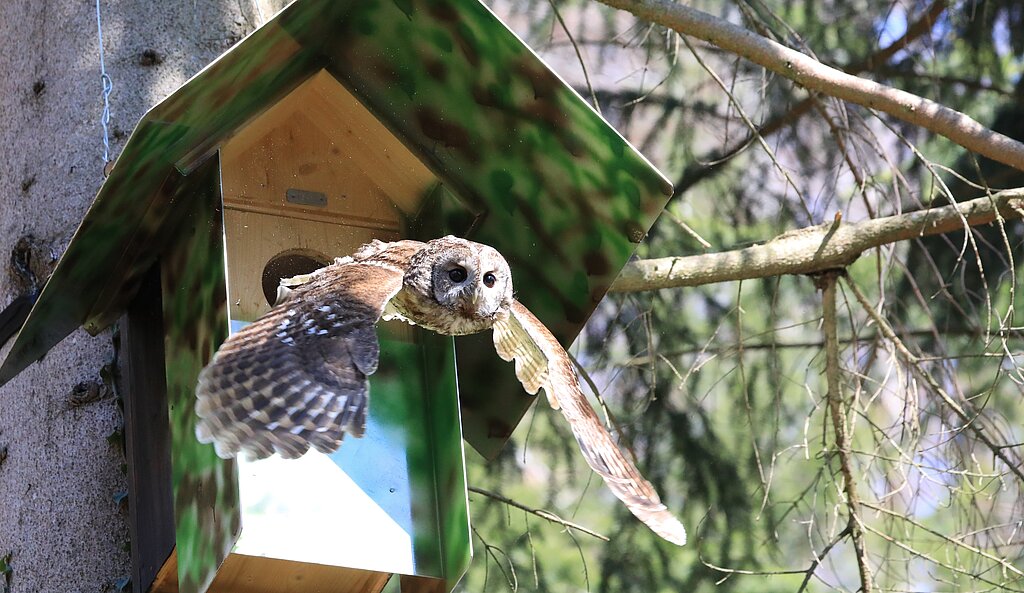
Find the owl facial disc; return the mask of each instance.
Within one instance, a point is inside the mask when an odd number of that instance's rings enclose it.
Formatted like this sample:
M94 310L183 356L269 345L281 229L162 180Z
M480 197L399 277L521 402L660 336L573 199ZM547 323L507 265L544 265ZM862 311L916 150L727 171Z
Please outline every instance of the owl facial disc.
M422 325L421 320L428 320L425 325L438 332L449 335L462 335L487 330L497 319L507 316L512 300L511 274L507 261L492 247L449 236L429 242L414 258L405 279L405 288L396 300L395 306L407 312L407 317Z

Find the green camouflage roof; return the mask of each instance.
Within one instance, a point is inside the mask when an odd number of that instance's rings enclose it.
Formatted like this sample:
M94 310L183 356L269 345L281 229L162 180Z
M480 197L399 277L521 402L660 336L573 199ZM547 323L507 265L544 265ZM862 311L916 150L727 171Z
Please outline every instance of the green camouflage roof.
M435 228L493 245L509 258L520 298L568 345L671 196L671 184L477 0L299 0L240 42L145 115L129 139L0 370L1 385L81 325L94 334L116 319L135 291L137 279L175 238L169 231L203 193L181 193L179 180L211 155L225 139L314 74L324 69L342 83L435 173L446 191L438 192ZM487 456L502 445L529 405L508 366L497 359L490 346L463 340L459 346L460 381L467 439Z

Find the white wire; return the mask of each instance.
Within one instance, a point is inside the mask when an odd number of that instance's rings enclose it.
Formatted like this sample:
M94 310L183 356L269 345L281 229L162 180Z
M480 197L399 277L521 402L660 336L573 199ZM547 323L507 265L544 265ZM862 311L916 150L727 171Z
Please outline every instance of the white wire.
M103 105L103 109L100 120L103 132L103 160L105 164L109 162L109 123L110 117L109 100L109 96L112 90L112 81L105 69L103 36L100 9L100 0L96 0L96 13L99 47L99 57L101 74Z

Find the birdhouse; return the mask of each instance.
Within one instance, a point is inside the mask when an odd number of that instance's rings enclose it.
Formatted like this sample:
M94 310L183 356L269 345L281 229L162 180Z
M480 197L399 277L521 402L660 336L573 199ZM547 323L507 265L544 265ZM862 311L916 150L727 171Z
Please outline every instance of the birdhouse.
M382 591L449 591L466 570L471 554L462 439L490 458L499 450L531 404L508 365L494 357L489 335L453 340L409 328L381 324L381 362L371 381L372 403L365 438L351 438L332 456L312 452L298 460L225 461L194 437L196 376L229 333L270 309L280 278L306 273L371 241L458 235L495 246L510 262L519 296L565 345L570 343L672 194L668 182L477 0L298 0L212 63L143 116L25 323L0 371L2 385L81 325L93 334L119 322L128 464L134 591Z

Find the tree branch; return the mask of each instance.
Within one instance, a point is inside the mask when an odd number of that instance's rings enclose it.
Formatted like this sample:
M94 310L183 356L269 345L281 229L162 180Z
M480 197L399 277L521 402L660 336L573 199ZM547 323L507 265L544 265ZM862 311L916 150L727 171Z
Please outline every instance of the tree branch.
M576 530L606 542L611 540L606 536L601 534L588 528L563 519L552 513L543 509L535 509L499 494L479 487L469 486L468 491L477 493L502 503L519 509L539 517L553 523L559 524L567 528Z
M863 593L871 593L873 589L873 576L869 566L860 511L860 502L853 471L849 427L840 377L839 353L836 306L836 284L839 273L834 271L826 273L816 280L822 291L823 319L823 330L825 342L826 364L826 376L828 388L827 400L835 435L835 443L840 463L840 468L844 483L843 489L849 514L848 527L855 552Z
M917 38L931 30L934 24L945 10L947 3L943 0L936 0L914 23L910 25L902 36L891 44L842 69L849 74L857 74L869 69L875 70L878 65L886 63L892 56L908 46ZM685 168L679 180L675 184L673 197L678 197L696 184L722 170L725 164L744 151L753 143L754 133L728 146L705 156L697 158L695 163ZM760 125L755 134L765 137L794 124L814 108L818 100L816 94L801 100L782 113L775 116Z
M1024 144L988 128L966 115L931 100L859 77L825 65L813 58L722 19L670 0L598 0L604 4L627 11L640 18L665 26L682 34L697 37L756 63L809 89L883 112L941 135L970 150L994 160L1024 171Z
M790 274L807 274L850 265L866 250L893 242L960 230L967 226L976 226L991 223L1000 215L1005 219L1024 218L1024 188L1017 188L954 205L946 206L848 224L837 221L784 233L763 244L733 251L682 257L672 257L633 261L627 264L610 288L610 292L630 292L689 286Z
M909 25L903 35L888 46L883 48L862 60L844 69L848 74L853 74L867 70L871 71L886 63L895 55L902 50L907 48L915 39L931 31L949 4L946 0L935 0L916 21Z
M644 354L634 355L620 364L625 367L646 367L651 365L653 360L696 355L734 355L743 352L764 350L819 349L825 346L824 340L804 340L802 341L742 341L734 343L728 343L718 346L707 345L682 349L660 350L655 357ZM1024 337L1024 331L1009 329L986 331L979 329L947 329L942 332L944 336L988 337L993 336L1020 338ZM870 344L884 337L881 333L845 336L839 339L839 343L844 345L855 344ZM934 338L935 334L934 328L924 330L908 330L900 332L901 339L912 339L921 337ZM950 355L940 359L949 359L988 356L1006 358L1006 352L984 352L966 353L959 355ZM936 357L919 357L919 360L936 360Z
M993 555L979 548L957 538L948 536L925 525L911 518L905 513L899 513L887 508L869 503L862 503L863 506L901 520L929 533L952 545L962 548L999 564L1002 569L1006 571L1011 572L1021 577L1024 577L1024 572L1019 569L1005 559Z
M805 572L805 575L796 593L803 593L808 585L817 568L833 548L846 537L850 534L850 528L848 524L844 529L833 538L823 549L821 553L816 553L814 558L811 564Z

